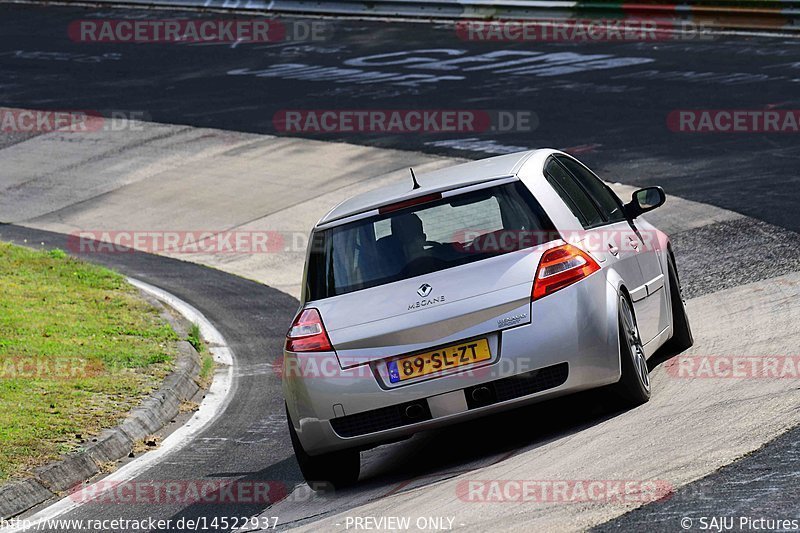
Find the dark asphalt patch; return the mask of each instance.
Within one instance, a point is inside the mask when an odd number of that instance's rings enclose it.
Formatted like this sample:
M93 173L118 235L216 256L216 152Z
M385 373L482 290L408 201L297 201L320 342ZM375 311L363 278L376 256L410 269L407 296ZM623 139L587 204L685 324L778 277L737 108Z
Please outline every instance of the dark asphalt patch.
M691 298L794 272L800 271L800 237L797 233L750 218L740 218L670 235L685 298Z
M38 133L28 133L8 132L4 132L0 129L0 150L1 150L28 140L40 134Z
M646 505L590 530L599 533L626 531L643 531L664 532L710 530L752 531L756 530L785 531L797 530L797 527L752 527L749 522L741 523L739 518L752 519L779 519L800 521L796 505L800 498L800 472L796 467L800 462L800 427L783 434L760 449L706 477L682 487L665 500ZM729 529L720 526L732 523L734 527ZM715 517L718 528L712 527ZM731 520L723 523L723 518Z

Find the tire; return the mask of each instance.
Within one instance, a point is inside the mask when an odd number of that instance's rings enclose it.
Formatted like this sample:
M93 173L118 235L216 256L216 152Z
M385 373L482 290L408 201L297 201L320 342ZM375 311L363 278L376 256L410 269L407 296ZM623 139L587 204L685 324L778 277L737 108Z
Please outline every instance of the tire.
M331 487L338 489L355 484L358 480L360 469L360 452L356 449L343 450L319 455L311 456L306 453L300 442L288 413L287 408L287 420L293 449L301 472L308 485L315 490Z
M665 355L672 356L676 355L692 347L694 343L693 336L691 328L686 311L681 288L674 260L671 256L668 262L668 271L672 312L672 324L673 334L671 338L664 344L663 351Z
M651 396L651 388L649 378L649 373L646 358L631 305L626 297L621 295L619 299L618 313L619 327L619 340L621 364L621 378L612 388L617 397L623 401L626 407L632 408L647 402Z

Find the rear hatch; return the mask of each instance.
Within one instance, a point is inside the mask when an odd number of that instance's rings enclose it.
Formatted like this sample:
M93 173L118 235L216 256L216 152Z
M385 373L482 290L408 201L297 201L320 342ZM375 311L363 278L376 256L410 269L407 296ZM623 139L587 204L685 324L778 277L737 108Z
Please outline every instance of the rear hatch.
M366 216L315 231L308 269L308 306L318 309L343 369L377 360L414 352L488 334L497 330L530 322L530 301L533 278L545 244L557 238L552 224L537 201L520 181L506 179L504 184L489 184L420 197L419 201L387 206Z

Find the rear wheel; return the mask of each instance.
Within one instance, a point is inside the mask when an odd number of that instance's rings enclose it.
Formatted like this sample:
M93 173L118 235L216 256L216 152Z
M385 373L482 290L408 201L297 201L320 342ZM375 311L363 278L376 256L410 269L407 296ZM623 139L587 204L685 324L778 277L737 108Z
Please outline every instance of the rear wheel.
M619 382L613 386L614 392L630 407L638 406L648 401L651 395L651 388L649 378L649 371L643 346L640 338L636 321L629 302L625 296L619 296L619 339L622 375Z
M664 344L663 352L669 355L676 355L690 348L694 344L693 336L686 311L676 267L671 256L668 262L668 271L672 312L672 324L673 336Z
M315 489L331 486L338 489L351 485L357 482L360 470L360 452L356 449L345 450L312 456L306 453L300 442L288 413L287 408L287 418L291 440L295 455L302 474L309 486Z

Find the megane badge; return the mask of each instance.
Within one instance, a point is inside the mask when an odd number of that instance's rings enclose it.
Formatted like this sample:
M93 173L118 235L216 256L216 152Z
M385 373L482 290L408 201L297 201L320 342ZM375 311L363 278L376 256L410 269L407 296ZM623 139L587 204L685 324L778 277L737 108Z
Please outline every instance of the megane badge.
M432 291L432 287L428 284L422 284L417 291L420 297L427 297Z

